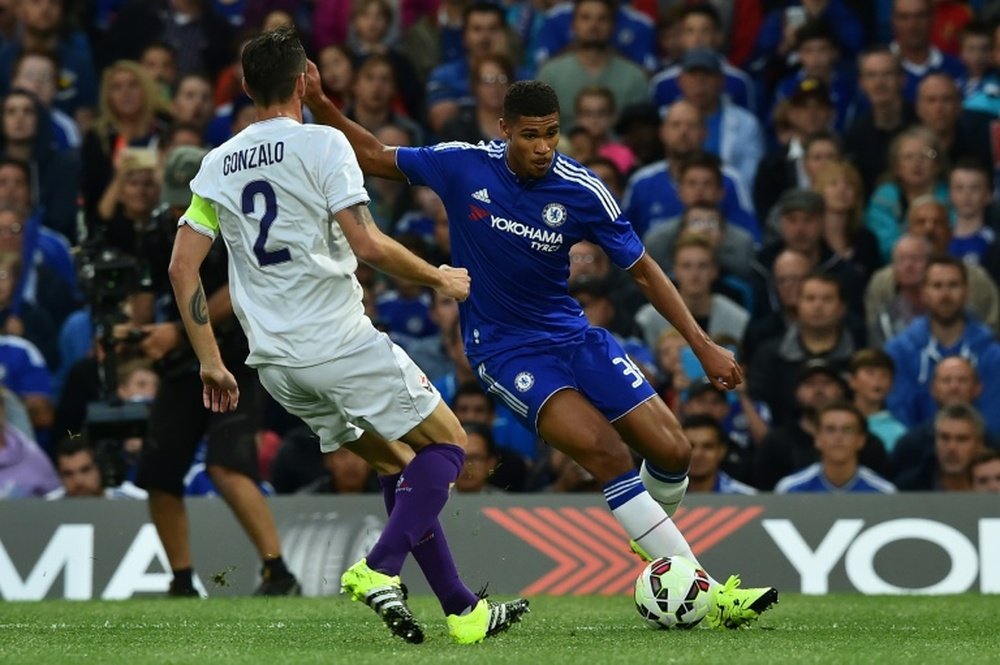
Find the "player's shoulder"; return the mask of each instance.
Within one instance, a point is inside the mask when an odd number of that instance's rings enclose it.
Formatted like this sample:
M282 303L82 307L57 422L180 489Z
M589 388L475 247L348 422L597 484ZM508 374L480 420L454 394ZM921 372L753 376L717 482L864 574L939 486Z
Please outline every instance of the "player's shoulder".
M464 163L474 164L503 159L506 149L504 141L480 142L475 144L458 141L450 141L431 145L421 151L435 157L446 157L450 160L460 160Z
M608 218L615 221L621 214L620 205L604 184L591 170L583 166L573 159L561 154L557 154L552 167L552 173L559 182L566 187L567 200L574 200L580 205L593 210L603 209ZM600 209L593 207L595 203L601 205Z

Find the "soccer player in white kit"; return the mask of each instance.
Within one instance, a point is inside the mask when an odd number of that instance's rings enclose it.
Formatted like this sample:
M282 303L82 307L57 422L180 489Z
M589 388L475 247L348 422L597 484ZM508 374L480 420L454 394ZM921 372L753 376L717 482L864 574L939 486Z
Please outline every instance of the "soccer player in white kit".
M231 410L239 399L237 384L222 362L212 330L198 269L217 235L221 234L229 251L230 287L234 310L251 345L247 364L257 369L263 386L290 412L302 418L318 435L325 453L345 445L369 461L381 475L389 516L385 529L368 556L349 568L342 577L343 589L375 610L395 634L415 644L423 640L422 629L406 605L398 573L411 550L441 603L452 638L461 643L477 642L510 626L528 609L524 599L499 604L477 597L460 581L437 517L463 464L465 435L457 419L419 368L364 315L361 288L354 275L358 258L390 274L434 288L442 294L463 300L468 296L470 280L466 270L428 264L379 231L367 208L368 198L356 157L342 133L330 128L302 124L301 108L305 89L306 56L298 39L291 30L277 30L252 39L243 50L244 89L254 100L259 120L207 155L191 185L193 202L180 220L169 272L188 335L200 361L206 409Z

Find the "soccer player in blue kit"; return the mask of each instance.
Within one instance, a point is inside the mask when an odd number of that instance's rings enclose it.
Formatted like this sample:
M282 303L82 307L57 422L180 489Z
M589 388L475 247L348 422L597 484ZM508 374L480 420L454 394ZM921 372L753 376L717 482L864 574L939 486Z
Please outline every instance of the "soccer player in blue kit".
M305 100L318 121L344 131L365 174L431 187L441 197L448 213L453 264L467 269L471 278L471 296L459 306L466 353L484 388L504 402L523 423L580 464L602 484L609 508L632 540L633 549L645 559L678 555L697 561L688 544L670 517L685 493L691 448L677 420L609 332L591 326L567 288L569 247L582 239L599 244L619 267L628 271L649 301L678 329L694 350L713 383L723 389L735 388L744 378L732 353L713 343L697 323L666 276L646 251L613 197L593 173L555 150L560 137L558 98L552 88L538 81L518 81L507 92L499 125L505 140L475 145L457 142L419 148L389 147L342 114L322 93L315 65L308 64ZM778 599L774 587L739 589L739 578L732 575L724 585L713 581L709 626L737 628L752 622ZM629 446L645 460L636 470Z

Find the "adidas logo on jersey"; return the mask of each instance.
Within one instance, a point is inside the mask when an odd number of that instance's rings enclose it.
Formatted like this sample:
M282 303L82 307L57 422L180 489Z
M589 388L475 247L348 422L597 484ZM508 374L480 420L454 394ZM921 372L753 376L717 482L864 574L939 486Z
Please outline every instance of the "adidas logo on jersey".
M491 203L491 201L487 190L488 189L484 188L477 191L472 194L472 198L485 203Z

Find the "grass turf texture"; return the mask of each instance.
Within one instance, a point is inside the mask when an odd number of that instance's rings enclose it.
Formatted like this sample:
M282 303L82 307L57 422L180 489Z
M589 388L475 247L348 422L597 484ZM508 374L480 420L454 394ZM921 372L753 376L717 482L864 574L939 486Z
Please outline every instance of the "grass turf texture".
M1000 596L902 597L865 597L854 595L815 597L787 595L750 630L722 632L701 628L690 631L654 631L645 627L627 597L532 598L532 612L511 631L475 646L458 646L448 641L441 612L432 598L413 598L410 605L426 625L427 642L413 646L391 637L370 609L342 598L312 599L151 599L116 602L0 602L0 663L162 663L231 664L386 663L398 658L407 665L425 663L629 663L848 663L997 662L1000 639L994 619L1000 615Z

